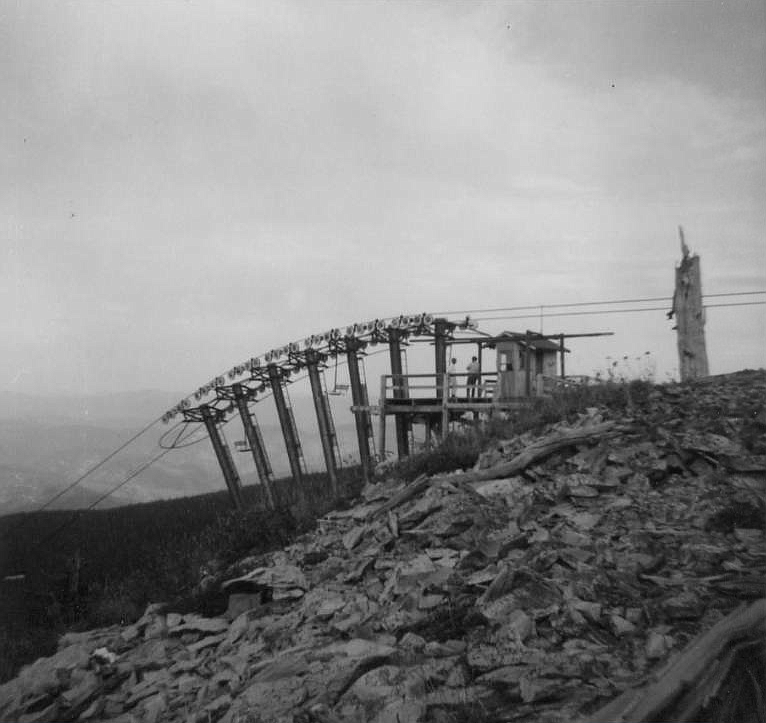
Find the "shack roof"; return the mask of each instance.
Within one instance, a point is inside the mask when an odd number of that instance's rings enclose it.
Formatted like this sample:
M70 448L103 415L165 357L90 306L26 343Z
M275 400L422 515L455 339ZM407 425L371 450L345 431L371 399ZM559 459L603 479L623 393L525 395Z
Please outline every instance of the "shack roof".
M526 335L508 331L504 331L497 338L498 341L505 340L514 341L525 347L528 338L530 348L535 350L552 351L557 352L561 350L559 343L547 338L526 337ZM564 347L564 351L568 353L570 350Z

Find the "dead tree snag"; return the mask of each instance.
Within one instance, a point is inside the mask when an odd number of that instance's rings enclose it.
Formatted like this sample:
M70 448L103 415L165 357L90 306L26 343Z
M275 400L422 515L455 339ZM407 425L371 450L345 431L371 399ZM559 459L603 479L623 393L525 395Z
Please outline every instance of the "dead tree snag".
M667 317L676 316L676 323L680 378L684 381L708 376L709 372L704 333L705 311L702 302L700 260L698 254L691 255L684 239L683 229L679 226L682 255L681 264L675 269L675 286L672 308Z

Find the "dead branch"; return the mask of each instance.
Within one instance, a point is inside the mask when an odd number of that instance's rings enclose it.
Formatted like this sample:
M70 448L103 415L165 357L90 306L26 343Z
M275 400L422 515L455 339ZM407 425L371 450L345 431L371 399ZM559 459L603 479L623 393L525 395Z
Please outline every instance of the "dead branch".
M422 474L411 483L370 514L370 520L384 514L416 496L429 487L431 480L426 474Z
M619 425L614 420L579 428L560 430L537 441L530 445L512 459L485 469L449 476L449 480L458 483L469 483L489 480L513 476L531 465L548 457L561 449L591 442L616 436L631 429L628 425Z
M738 608L708 631L692 641L679 658L671 662L655 676L656 682L644 687L626 691L617 698L585 719L590 723L639 723L655 719L682 694L702 678L729 646L748 636L763 636L766 631L766 599L760 599L746 608Z

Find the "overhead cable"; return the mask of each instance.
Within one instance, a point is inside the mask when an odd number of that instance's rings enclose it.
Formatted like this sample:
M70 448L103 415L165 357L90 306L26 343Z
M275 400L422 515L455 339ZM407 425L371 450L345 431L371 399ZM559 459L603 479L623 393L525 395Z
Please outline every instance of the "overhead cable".
M32 512L36 513L41 512L81 483L94 472L105 464L159 422L162 420L160 416L135 434L116 449L90 468L65 488L57 493L41 506Z
M505 311L520 311L551 308L572 308L586 306L593 306L666 301L672 301L673 296L649 297L644 298L580 302L530 305L507 307L467 309L447 311L437 311L433 314L452 315L474 313L491 313ZM761 295L766 294L766 290L754 290L756 291L703 294L703 298L711 298L735 296Z
M170 452L172 448L168 448L163 450L131 473L122 481L102 495L87 507L83 509L78 510L36 545L40 547L48 543L70 525L83 513L91 510L104 500L113 494L153 464Z
M640 308L620 309L609 309L593 311L558 312L542 315L547 319L557 317L566 317L591 315L614 314L654 311L667 311L667 307L638 307ZM508 320L519 319L539 319L541 315L537 314L492 316L484 317L475 317L476 321ZM704 305L704 308L712 308L746 306L766 305L766 301L755 301L751 302L738 302Z

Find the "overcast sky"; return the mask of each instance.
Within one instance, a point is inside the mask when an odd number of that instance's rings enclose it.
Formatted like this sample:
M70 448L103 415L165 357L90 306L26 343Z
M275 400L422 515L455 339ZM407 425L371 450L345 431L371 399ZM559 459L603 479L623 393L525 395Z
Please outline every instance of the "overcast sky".
M669 296L680 251L676 226L683 224L689 246L701 256L705 293L766 290L766 7L761 0L614 2L339 2L21 1L0 0L0 162L1 166L0 389L29 392L99 392L151 388L188 392L250 356L338 325L399 313ZM660 312L545 320L545 332L615 330L607 344L584 342L573 353L573 371L589 373L609 355L652 353L664 375L677 366L672 325ZM709 309L707 338L712 372L766 365L765 306ZM483 323L486 330L538 328L534 319Z

